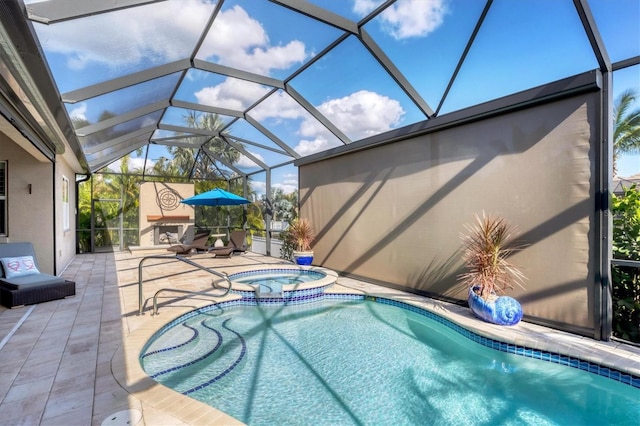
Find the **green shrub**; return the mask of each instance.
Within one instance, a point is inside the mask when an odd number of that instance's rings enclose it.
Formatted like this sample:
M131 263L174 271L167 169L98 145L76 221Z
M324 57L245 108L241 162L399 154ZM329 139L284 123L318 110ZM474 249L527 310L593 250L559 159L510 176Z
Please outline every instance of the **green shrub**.
M640 267L613 265L612 270L613 326L613 336L640 344ZM620 196L614 196L612 202L613 224L613 259L640 261L640 192L634 184L630 188L626 188L624 194Z
M295 250L296 244L295 240L292 234L287 230L280 232L278 238L282 241L282 245L280 249L280 258L291 261L293 258L293 251Z

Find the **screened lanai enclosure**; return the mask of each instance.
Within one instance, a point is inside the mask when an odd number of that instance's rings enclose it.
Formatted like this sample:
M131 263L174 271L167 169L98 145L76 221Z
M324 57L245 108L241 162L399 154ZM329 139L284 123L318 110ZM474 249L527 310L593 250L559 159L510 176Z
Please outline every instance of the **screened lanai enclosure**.
M48 0L9 0L1 3L3 84L37 89L38 102L17 107L18 113L44 123L40 149L53 155L71 152L85 172L77 175L77 252L124 249L145 244L141 222L144 200L140 188L153 186L155 204L180 201L183 184L191 195L219 187L250 199L251 205L193 209L193 217L165 208L158 217L189 217L195 225L223 235L236 228L247 229L254 249L278 257L279 233L296 217L310 218L316 231L314 263L375 283L459 302L467 298L455 285L461 270L460 233L481 212L500 215L517 226L527 247L512 257L527 275L526 288L512 291L523 305L527 320L599 339L611 337L616 301L611 280L613 227L610 195L614 173L622 169L623 159L615 141L616 100L627 90L640 90L640 6L636 0L379 0L216 0ZM630 257L624 265L637 283L638 264ZM632 328L640 313L640 293L630 319Z

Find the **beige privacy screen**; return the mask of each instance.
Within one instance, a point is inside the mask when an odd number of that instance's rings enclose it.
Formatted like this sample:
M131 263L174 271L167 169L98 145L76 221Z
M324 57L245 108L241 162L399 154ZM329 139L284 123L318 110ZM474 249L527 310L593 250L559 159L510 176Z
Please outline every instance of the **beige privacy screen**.
M527 275L526 290L516 289L509 294L521 300L526 315L589 333L594 327L593 291L597 264L594 177L597 92L558 101L413 138L303 165L299 169L301 214L312 219L318 235L314 263L345 273L419 291L466 299L466 294L454 288L462 267L459 254L461 233L476 213L499 214L516 226L528 247L510 259Z

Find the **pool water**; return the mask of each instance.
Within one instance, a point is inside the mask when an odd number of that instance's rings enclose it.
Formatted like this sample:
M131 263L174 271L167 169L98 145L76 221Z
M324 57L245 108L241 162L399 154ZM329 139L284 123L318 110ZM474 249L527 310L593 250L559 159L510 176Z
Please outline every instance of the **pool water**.
M214 309L205 313L190 316L163 331L145 347L141 360L144 370L157 381L217 408L250 425L338 425L357 424L384 425L445 424L521 424L554 425L635 424L640 416L640 389L574 368L497 351L473 342L445 326L409 310L370 301L323 300L312 304L280 306L242 306Z

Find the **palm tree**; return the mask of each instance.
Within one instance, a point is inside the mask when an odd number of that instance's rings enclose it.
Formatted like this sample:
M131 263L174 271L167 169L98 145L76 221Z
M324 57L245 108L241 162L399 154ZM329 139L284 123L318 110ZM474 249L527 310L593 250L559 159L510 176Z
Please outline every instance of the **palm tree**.
M132 213L135 215L134 219L137 223L137 213L139 205L139 187L142 180L141 178L142 170L138 168L130 169L131 152L120 158L120 173L113 176L107 183L108 188L116 199L120 198L122 203L122 208L121 212L126 218L128 213ZM140 148L137 152L138 156L142 153Z
M149 175L162 176L164 181L171 182L182 181L175 177L180 176L178 168L174 162L166 157L162 156L156 160L150 172L148 172Z
M629 111L636 99L637 95L635 89L627 89L616 98L613 109L613 121L614 125L613 138L613 174L617 176L617 160L621 154L635 154L640 153L640 107Z
M174 162L183 175L190 172L195 162L193 174L193 178L218 178L223 177L216 173L216 170L209 158L202 152L198 155L195 153L199 151L193 148L174 147L169 149L174 158ZM190 111L184 118L185 122L189 127L217 132L221 131L225 124L218 114L205 113L201 113L194 111ZM216 136L206 143L209 150L228 163L232 164L237 162L240 158L240 153L219 137Z

